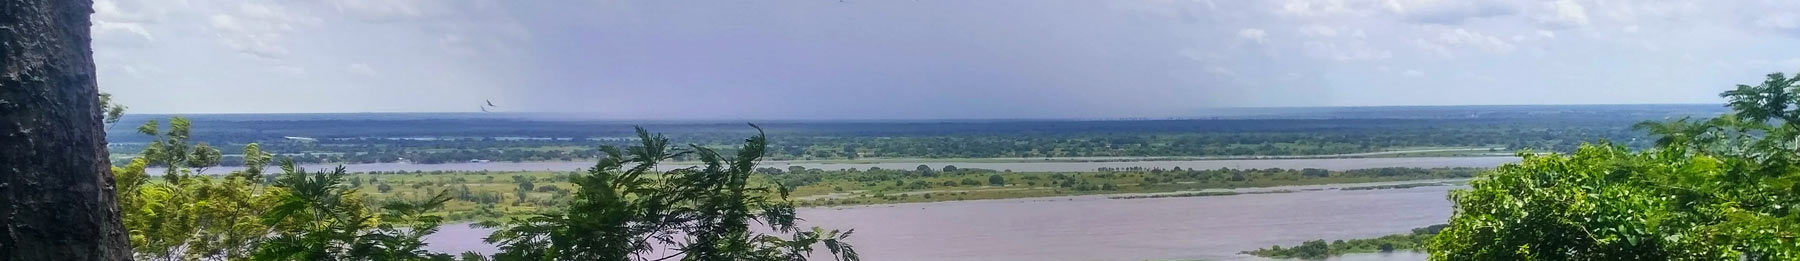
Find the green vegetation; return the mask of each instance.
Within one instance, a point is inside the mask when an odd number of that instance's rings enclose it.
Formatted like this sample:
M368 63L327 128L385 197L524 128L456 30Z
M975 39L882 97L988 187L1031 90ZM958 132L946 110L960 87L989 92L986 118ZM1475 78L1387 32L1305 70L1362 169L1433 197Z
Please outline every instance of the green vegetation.
M345 170L341 167L332 171L310 173L294 167L292 161L283 161L281 174L265 179L261 169L273 158L254 144L246 145L244 153L248 168L220 177L202 175L205 168L216 165L219 152L202 145L191 146L186 143L190 126L184 118L172 118L167 132L159 132L160 126L152 122L139 128L140 132L158 137L146 154L125 167L114 167L122 216L136 258L150 260L448 260L450 255L429 253L423 250L423 237L435 232L443 217L429 214L451 199L443 193L423 200L390 200L379 203L366 203L356 189L344 185ZM150 181L146 168L150 164L169 166L159 182Z
M1434 150L1381 156L1443 156L1506 155L1516 149L1571 151L1582 141L1604 139L1635 142L1627 146L1648 148L1650 141L1627 126L1636 121L1692 114L1695 110L1711 113L1717 109L1666 105L1645 107L1496 107L1470 111L1466 108L1388 108L1366 115L1264 119L1220 119L1107 121L797 122L768 125L772 138L766 160L940 159L944 158L1029 160L1056 157L1166 157L1327 155L1410 150ZM635 143L630 125L599 121L551 121L468 116L371 114L367 115L199 115L193 121L209 127L197 130L202 142L220 146L239 146L255 142L299 163L372 163L376 162L453 163L475 160L506 161L591 161L602 155L596 145L626 146ZM667 123L649 127L670 130L672 137L713 149L729 150L747 133L728 123ZM109 138L121 164L150 140L130 133L115 133ZM227 154L221 165L238 166L238 158ZM134 125L151 119L128 116L122 122Z
M1800 211L1800 164L1800 106L1800 80L1775 73L1760 85L1742 85L1723 94L1734 113L1707 120L1680 120L1641 123L1635 127L1654 134L1656 146L1648 151L1632 151L1622 146L1604 143L1584 146L1570 155L1525 155L1522 163L1505 165L1470 182L1471 188L1451 194L1457 209L1448 226L1428 247L1434 260L1800 260Z
M1447 186L1451 184L1440 182L1436 182L1432 183L1413 183L1389 185L1367 186L1350 187L1342 188L1341 190L1351 191L1360 190L1370 190L1393 189L1399 189L1434 186Z
M758 168L751 181L757 184L781 184L787 187L797 206L808 207L1040 197L1101 194L1175 192L1194 190L1463 178L1471 177L1483 169L1469 168L1394 168L1333 171L1318 169L1218 169L1208 170L1131 168L1092 172L1012 172L962 168L949 172L927 166L926 170L839 170ZM527 216L567 205L573 197L571 177L580 176L580 172L498 172L415 171L365 173L348 176L349 182L371 200L426 198L440 191L449 191L453 199L435 214L454 220L492 221Z
M1016 198L1101 194L1172 192L1253 187L1263 187L1463 178L1471 177L1483 169L1471 168L1386 168L1334 171L1319 169L1212 169L1208 170L1135 168L1111 169L1094 172L1014 172L964 168L951 172L935 171L926 167L927 171L874 169L866 170L827 171L814 169L797 172L783 171L769 175L775 182L791 187L801 206L828 206ZM994 185L996 180L1003 181L1003 185Z
M735 157L727 157L714 150L698 146L687 148L669 147L667 138L637 129L643 144L622 150L603 148L607 156L586 175L573 178L580 188L567 208L526 218L515 218L507 222L482 222L481 226L497 228L485 241L501 245L501 252L494 255L498 260L661 260L679 256L686 260L805 260L814 245L823 244L836 260L859 260L856 252L844 241L853 231L800 230L795 226L794 205L786 200L788 192L785 187L752 185L750 179L766 145L766 139L760 134L748 139ZM659 163L685 154L693 154L706 164L702 167L690 167L661 172L655 170ZM754 232L749 225L754 221L765 225L779 236ZM527 190L528 183L521 183L521 190Z
M1270 194L1293 193L1299 191L1289 190L1274 190L1272 191L1242 192L1228 191L1206 192L1193 192L1181 193L1161 194L1139 195L1121 196L1109 197L1109 199L1140 199L1163 198L1198 197L1221 196L1241 195Z
M450 189L442 179L435 184L416 174L412 179L349 174L342 166L329 171L308 172L283 159L280 174L265 175L262 168L275 158L252 142L241 153L248 168L222 176L204 175L205 168L217 165L218 151L203 145L188 145L190 121L173 117L166 132L153 121L139 128L139 132L156 137L145 154L114 170L120 207L135 258L147 260L456 260L456 255L426 252L424 239L450 218L501 217L496 207L508 194L472 190L466 183ZM488 240L506 246L493 260L639 260L655 246L675 246L686 260L807 260L814 245L822 245L838 260L858 260L853 248L845 241L853 232L813 228L805 231L795 227L794 207L784 188L751 181L766 140L760 135L751 138L736 157L725 157L707 148L669 149L667 139L639 130L643 146L628 148L630 155L608 147L600 165L585 174L514 175L504 186L512 189L512 205L531 205L537 214L506 223L486 222L482 224L499 228ZM653 173L657 162L690 153L707 165ZM482 204L471 213L447 214L446 206ZM747 226L752 221L767 223L777 235L759 234ZM153 165L168 167L161 180L151 180L145 169ZM461 260L490 260L477 253L461 253ZM569 200L532 198L539 193L567 196ZM396 195L394 180L411 187ZM481 182L499 185L490 175ZM366 195L364 186L382 191ZM682 235L683 241L673 241L672 234Z
M1322 259L1333 256L1358 253L1392 252L1398 250L1422 250L1446 225L1435 225L1422 228L1416 228L1407 234L1398 234L1366 239L1336 240L1329 243L1321 239L1303 242L1302 244L1285 248L1278 245L1267 248L1241 252L1261 257L1277 258Z

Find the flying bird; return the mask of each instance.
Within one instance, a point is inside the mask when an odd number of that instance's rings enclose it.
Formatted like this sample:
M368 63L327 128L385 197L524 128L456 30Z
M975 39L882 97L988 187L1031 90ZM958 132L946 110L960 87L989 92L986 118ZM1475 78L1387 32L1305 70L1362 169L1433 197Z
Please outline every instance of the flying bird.
M494 107L498 107L498 106L493 104L491 101L492 100L483 100L487 102L487 106Z
M490 112L485 108L487 107L479 107L481 111L485 113Z

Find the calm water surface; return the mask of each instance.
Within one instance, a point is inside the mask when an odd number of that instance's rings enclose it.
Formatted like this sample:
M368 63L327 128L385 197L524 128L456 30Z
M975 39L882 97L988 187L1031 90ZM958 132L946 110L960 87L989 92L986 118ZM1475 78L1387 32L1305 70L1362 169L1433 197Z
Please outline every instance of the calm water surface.
M871 260L1164 260L1168 259L1259 260L1237 252L1276 245L1292 245L1311 239L1333 240L1374 237L1407 232L1411 229L1446 222L1452 207L1446 197L1449 186L1355 191L1327 190L1292 193L1202 197L1143 199L1108 199L1103 196L1089 196L903 204L840 208L803 208L799 213L808 226L857 229L852 241L862 256ZM490 253L496 248L479 242L489 231L453 224L428 239L434 251L456 253L471 251ZM1337 260L1424 260L1423 253L1385 253L1345 256Z

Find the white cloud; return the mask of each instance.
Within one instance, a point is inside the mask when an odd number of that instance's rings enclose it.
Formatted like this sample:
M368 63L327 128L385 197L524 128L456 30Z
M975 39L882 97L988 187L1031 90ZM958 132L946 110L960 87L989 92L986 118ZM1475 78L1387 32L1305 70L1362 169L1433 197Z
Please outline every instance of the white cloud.
M269 60L282 60L292 52L287 45L287 35L294 32L300 28L318 23L318 19L298 14L276 5L245 2L240 4L233 12L216 14L209 17L208 23L222 44L229 48L252 57Z
M166 20L169 12L167 8L185 6L184 1L131 0L96 0L93 6L94 12L91 18L114 23L155 24Z
M1311 37L1336 37L1339 32L1331 27L1322 25L1313 25L1302 26L1298 31L1303 35Z
M1362 41L1331 42L1325 41L1309 41L1304 44L1305 49L1310 53L1317 57L1340 61L1352 61L1379 60L1391 58L1393 56L1391 51L1372 46Z
M1717 91L1690 91L1723 86L1724 78L1763 70L1792 70L1783 58L1800 57L1800 1L1641 1L1543 0L1275 0L1275 1L1131 1L1132 3L1047 2L1043 8L1020 10L1020 17L1045 17L1044 21L1077 23L1067 16L1078 9L1088 25L1064 31L979 35L1016 21L946 14L947 20L968 28L925 26L890 32L904 35L874 36L862 34L870 26L922 26L915 21L884 23L865 15L905 10L861 10L868 7L835 5L830 13L816 10L812 6L775 1L758 6L778 6L754 15L717 15L732 12L711 7L656 3L611 4L544 4L493 0L324 0L324 1L94 0L95 57L103 86L125 98L159 96L170 88L216 96L254 94L294 97L292 106L197 103L170 97L160 101L128 101L146 112L267 111L388 109L390 111L447 110L423 99L402 102L368 102L424 92L418 88L456 88L439 96L495 96L524 90L493 90L526 79L534 85L595 85L557 81L594 78L545 74L573 74L572 70L532 70L545 67L609 67L607 73L654 86L668 72L702 65L676 47L704 45L689 36L717 36L723 23L779 22L768 27L723 27L745 36L728 40L806 39L819 35L849 34L827 43L835 46L882 46L894 42L944 44L944 48L978 40L1059 40L1071 35L1111 35L1108 54L1034 53L1032 49L935 58L987 66L1010 66L991 58L1028 54L1033 59L1081 61L1085 56L1114 57L1086 64L1127 63L1155 75L1183 74L1185 86L1216 86L1217 89L1250 88L1250 78L1266 82L1291 76L1300 80L1282 91L1315 91L1328 101L1379 105L1384 103L1415 103L1404 98L1363 97L1368 89L1436 88L1465 71L1534 77L1501 77L1495 81L1517 88L1518 97L1479 97L1482 104L1544 102L1523 97L1539 95L1533 88L1583 89L1627 84L1565 81L1554 83L1531 82L1544 79L1590 79L1593 75L1648 75L1633 79L1615 79L1658 91L1636 97L1668 102L1682 89L1704 99ZM288 93L291 90L370 93L365 100L343 100L331 107L304 102L322 95ZM722 65L799 52L745 55L736 49L707 50ZM793 54L787 64L827 64L848 59L823 55ZM1651 65L1720 63L1730 66L1690 66L1685 74L1658 73ZM918 3L942 8L997 4L975 2ZM1173 56L1183 63L1155 64L1136 57ZM1368 78L1421 77L1403 84L1380 82ZM1462 84L1444 91L1477 91L1491 86ZM1759 67L1740 62L1757 56L1771 59ZM1093 80L1108 70L1074 70ZM1083 63L1017 68L1079 68ZM1593 98L1584 102L1619 102L1633 98ZM869 63L840 66L852 72ZM1592 92L1583 97L1625 97ZM976 39L928 37L960 34ZM647 60L667 66L640 68ZM1082 8L1117 6L1107 12ZM692 71L720 76L726 71ZM1430 102L1464 102L1453 97Z
M303 67L291 65L280 65L269 68L275 72L287 76L302 76L306 74L307 70Z
M1543 3L1546 7L1547 11L1537 17L1538 22L1557 27L1583 27L1588 25L1590 21L1583 6L1573 0L1558 0L1558 1Z
M1793 29L1800 28L1800 15L1790 12L1783 12L1762 16L1752 23L1757 26L1774 29Z
M1237 75L1235 71L1219 66L1215 65L1210 65L1206 67L1206 71L1215 75L1228 77Z
M1351 12L1352 9L1347 6L1345 1L1339 0L1291 0L1284 3L1277 9L1277 13L1285 15L1300 17L1309 17L1337 15Z
M466 56L477 54L475 48L471 47L469 42L463 40L461 36L457 34L443 34L438 39L438 45L444 52L455 55Z
M147 78L142 71L135 66L129 65L120 65L119 68L126 74L134 78L142 79Z
M407 18L423 16L433 1L395 0L329 0L331 6L339 12L372 21L390 21Z
M1477 1L1455 0L1384 0L1382 6L1388 11L1416 22L1438 24L1458 24L1467 20L1511 15L1518 12L1514 2L1502 1Z
M1266 43L1267 33L1261 29L1247 28L1248 29L1243 29L1238 32L1238 36L1243 39L1251 40L1260 43Z
M93 34L96 34L95 38L104 39L122 40L116 36L112 34L125 33L147 42L152 42L157 39L141 24L135 23L120 23L101 20L96 19L92 25Z
M366 64L360 63L355 63L349 65L347 69L350 73L366 77L374 77L378 74L373 68Z
M1439 43L1455 46L1467 46L1491 52L1500 53L1508 52L1514 49L1513 45L1501 39L1461 28L1455 28L1457 29L1444 31L1439 34L1436 39Z
M162 22L167 12L162 5L142 3L135 1L126 0L122 2L118 0L99 0L94 2L94 13L90 18L92 25L92 32L95 42L99 44L110 44L124 46L143 46L158 39L147 27Z

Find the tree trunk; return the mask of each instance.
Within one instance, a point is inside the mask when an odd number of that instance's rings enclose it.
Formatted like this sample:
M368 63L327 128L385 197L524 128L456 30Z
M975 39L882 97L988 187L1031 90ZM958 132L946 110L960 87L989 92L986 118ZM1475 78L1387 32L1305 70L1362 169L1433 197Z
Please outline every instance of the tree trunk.
M91 0L0 0L0 260L130 260L129 244L120 219L105 143L90 43Z

